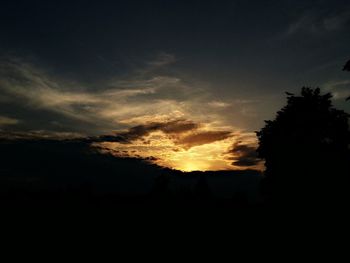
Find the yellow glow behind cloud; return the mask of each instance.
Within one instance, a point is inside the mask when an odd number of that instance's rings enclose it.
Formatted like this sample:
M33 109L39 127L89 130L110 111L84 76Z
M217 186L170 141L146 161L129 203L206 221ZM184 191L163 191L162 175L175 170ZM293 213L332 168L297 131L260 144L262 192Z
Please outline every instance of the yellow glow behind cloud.
M101 147L117 156L126 156L140 158L147 158L154 157L153 162L159 165L185 171L202 170L212 170L245 169L246 167L232 166L236 154L229 150L237 143L238 137L244 144L255 145L256 135L240 132L236 125L251 113L246 108L246 101L236 101L232 102L222 101L205 89L202 82L187 80L182 77L172 77L158 74L144 75L136 74L121 80L107 80L101 83L101 88L95 89L85 88L77 83L66 85L71 82L60 81L52 78L46 73L35 66L16 59L12 59L5 63L0 63L0 94L10 101L21 103L29 109L51 111L59 114L60 118L56 123L69 124L74 121L77 127L86 125L92 128L86 131L86 135L99 133L105 134L112 130L128 132L132 128L137 126L146 127L146 131L140 136L136 134L128 143L95 142L95 146ZM177 120L190 121L195 126L181 131L171 128L153 128L149 131L146 125L168 123ZM151 67L163 65L174 60L172 56L163 56L160 62L154 63ZM17 120L0 117L0 125L12 125L17 124ZM247 113L243 116L240 111Z
M150 134L141 139L138 139L129 144L125 144L116 142L106 142L95 144L97 146L109 151L114 155L120 157L126 157L147 158L154 157L155 159L150 161L161 166L175 169L187 172L199 170L200 171L221 170L246 169L246 167L233 166L232 161L227 155L227 153L232 146L236 139L232 137L223 140L192 147L188 149L176 144L173 139L161 132L157 131Z

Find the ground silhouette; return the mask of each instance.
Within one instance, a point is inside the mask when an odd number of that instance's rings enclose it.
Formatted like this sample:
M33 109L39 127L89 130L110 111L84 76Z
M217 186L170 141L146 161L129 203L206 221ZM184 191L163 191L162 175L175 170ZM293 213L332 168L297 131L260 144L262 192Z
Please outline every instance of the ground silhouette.
M233 171L195 172L187 173L154 165L148 160L133 158L119 158L110 154L102 153L97 149L91 146L90 140L81 139L67 140L45 139L1 139L0 144L0 158L1 162L0 171L0 207L6 206L15 207L27 206L64 207L107 207L114 208L124 206L142 207L159 206L164 208L210 206L239 207L235 197L239 192L250 202L245 206L256 206L258 201L256 194L261 177L261 173L255 170Z
M276 118L271 121L266 121L266 125L257 134L259 140L258 155L265 160L266 170L261 189L267 203L275 205L289 205L306 206L331 205L343 203L347 199L349 168L349 115L343 111L333 108L331 100L331 93L321 94L319 87L315 89L304 87L299 96L287 92L287 105L277 112Z

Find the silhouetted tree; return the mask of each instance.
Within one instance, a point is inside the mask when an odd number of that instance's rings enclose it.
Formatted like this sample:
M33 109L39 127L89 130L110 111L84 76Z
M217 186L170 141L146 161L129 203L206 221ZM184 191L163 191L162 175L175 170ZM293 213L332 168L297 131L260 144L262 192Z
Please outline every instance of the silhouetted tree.
M314 89L303 87L300 96L289 93L287 95L287 105L277 112L275 120L266 122L265 126L257 134L259 140L258 155L265 160L265 177L262 183L262 191L267 201L274 203L317 204L335 200L340 201L346 195L349 171L349 135L348 114L341 110L336 109L332 106L330 93L322 95L319 88Z
M350 60L348 61L347 62L344 66L343 69L345 71L350 71Z

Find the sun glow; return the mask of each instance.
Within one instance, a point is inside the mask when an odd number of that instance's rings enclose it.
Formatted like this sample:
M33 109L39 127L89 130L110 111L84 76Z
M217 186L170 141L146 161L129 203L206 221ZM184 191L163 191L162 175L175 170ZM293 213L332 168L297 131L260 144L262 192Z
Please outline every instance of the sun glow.
M193 162L189 161L190 162L185 162L182 169L179 168L179 170L181 170L185 172L195 171L204 169L200 167L200 166Z
M161 132L152 132L152 133L140 139L138 139L129 144L114 142L105 142L94 145L119 157L131 157L142 158L150 160L151 162L161 166L179 170L186 172L195 171L223 170L238 169L245 169L245 167L240 167L232 165L232 155L227 154L230 148L231 148L236 139L232 137L225 139L191 147L187 147L182 145L177 144L175 139Z

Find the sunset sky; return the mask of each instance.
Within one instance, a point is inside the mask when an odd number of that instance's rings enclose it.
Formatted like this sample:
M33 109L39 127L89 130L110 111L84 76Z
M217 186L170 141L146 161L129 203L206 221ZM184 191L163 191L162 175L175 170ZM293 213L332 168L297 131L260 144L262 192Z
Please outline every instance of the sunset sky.
M285 91L298 93L302 86L320 87L323 92L332 92L334 105L350 112L350 104L344 101L350 94L350 74L341 70L346 61L350 58L350 0L289 0L173 1L100 1L94 4L84 1L2 1L0 9L0 131L2 137L55 138L90 137L93 146L116 155L145 158L160 165L185 171L259 168L263 167L255 155L256 140L255 131L262 128L266 119L272 119L285 102Z

